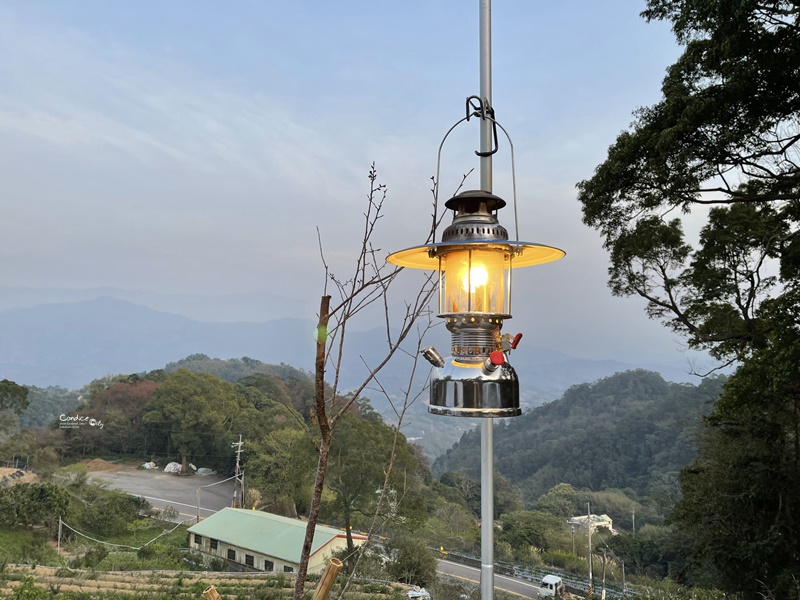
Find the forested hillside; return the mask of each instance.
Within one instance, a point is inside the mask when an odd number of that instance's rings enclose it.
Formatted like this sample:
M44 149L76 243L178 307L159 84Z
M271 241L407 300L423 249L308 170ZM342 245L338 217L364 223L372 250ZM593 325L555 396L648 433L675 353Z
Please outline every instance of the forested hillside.
M620 373L593 383L573 386L559 399L534 409L517 418L497 423L495 437L495 463L498 470L514 484L521 488L526 504L531 504L558 483L568 483L578 488L589 488L596 491L608 488L631 488L639 495L671 494L674 501L676 477L679 471L693 460L696 454L696 432L702 416L711 411L713 400L721 393L723 378L707 378L698 385L669 383L656 373L638 370ZM434 472L464 471L474 476L479 474L480 436L477 430L465 434L457 444L434 463Z

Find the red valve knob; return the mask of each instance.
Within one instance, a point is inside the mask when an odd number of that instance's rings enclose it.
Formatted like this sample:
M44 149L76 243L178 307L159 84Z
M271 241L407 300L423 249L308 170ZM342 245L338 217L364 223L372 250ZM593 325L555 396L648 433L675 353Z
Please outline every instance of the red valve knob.
M505 363L506 359L505 354L501 351L495 351L490 353L490 357L489 357L491 364L495 366L499 366Z
M522 333L518 333L513 339L511 343L511 347L512 349L516 349L519 343L523 336L523 334Z

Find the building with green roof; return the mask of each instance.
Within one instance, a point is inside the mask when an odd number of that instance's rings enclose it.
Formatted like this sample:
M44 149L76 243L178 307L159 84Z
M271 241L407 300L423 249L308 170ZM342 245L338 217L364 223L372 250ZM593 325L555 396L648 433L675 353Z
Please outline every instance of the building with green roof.
M225 508L189 528L189 547L213 556L227 559L232 566L246 569L292 573L298 569L307 524L299 520L255 510ZM322 572L330 555L346 547L346 532L319 524L316 528L308 569L309 573ZM353 534L353 541L357 546L368 539L362 534Z

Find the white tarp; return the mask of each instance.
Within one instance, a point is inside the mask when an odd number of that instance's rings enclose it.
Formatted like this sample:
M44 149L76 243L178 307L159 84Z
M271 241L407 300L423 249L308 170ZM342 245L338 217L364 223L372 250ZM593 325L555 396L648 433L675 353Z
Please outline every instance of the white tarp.
M164 467L164 472L169 473L180 473L182 469L181 464L176 462L171 462Z

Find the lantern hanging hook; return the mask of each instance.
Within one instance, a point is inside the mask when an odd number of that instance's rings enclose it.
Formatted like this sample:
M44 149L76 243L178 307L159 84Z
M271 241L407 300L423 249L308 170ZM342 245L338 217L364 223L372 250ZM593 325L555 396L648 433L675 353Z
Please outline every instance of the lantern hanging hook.
M516 183L516 168L513 142L508 132L494 117L494 110L486 100L482 101L478 96L469 96L466 101L466 116L451 126L444 136L439 146L437 157L437 168L433 191L434 199L433 225L429 241L433 242L436 238L436 230L438 222L438 195L440 179L441 161L444 144L452 131L461 124L474 116L492 122L494 135L494 150L484 153L475 150L476 155L483 157L489 156L497 152L499 147L498 143L497 128L502 130L509 144L511 161L512 184L515 228L516 240L521 239L519 235Z
M490 120L492 124L494 148L489 151L475 151L475 154L480 157L486 157L491 156L497 152L499 148L497 130L497 124L493 107L490 106L488 99L473 95L466 98L466 120L469 121L471 117L478 117L484 120Z

